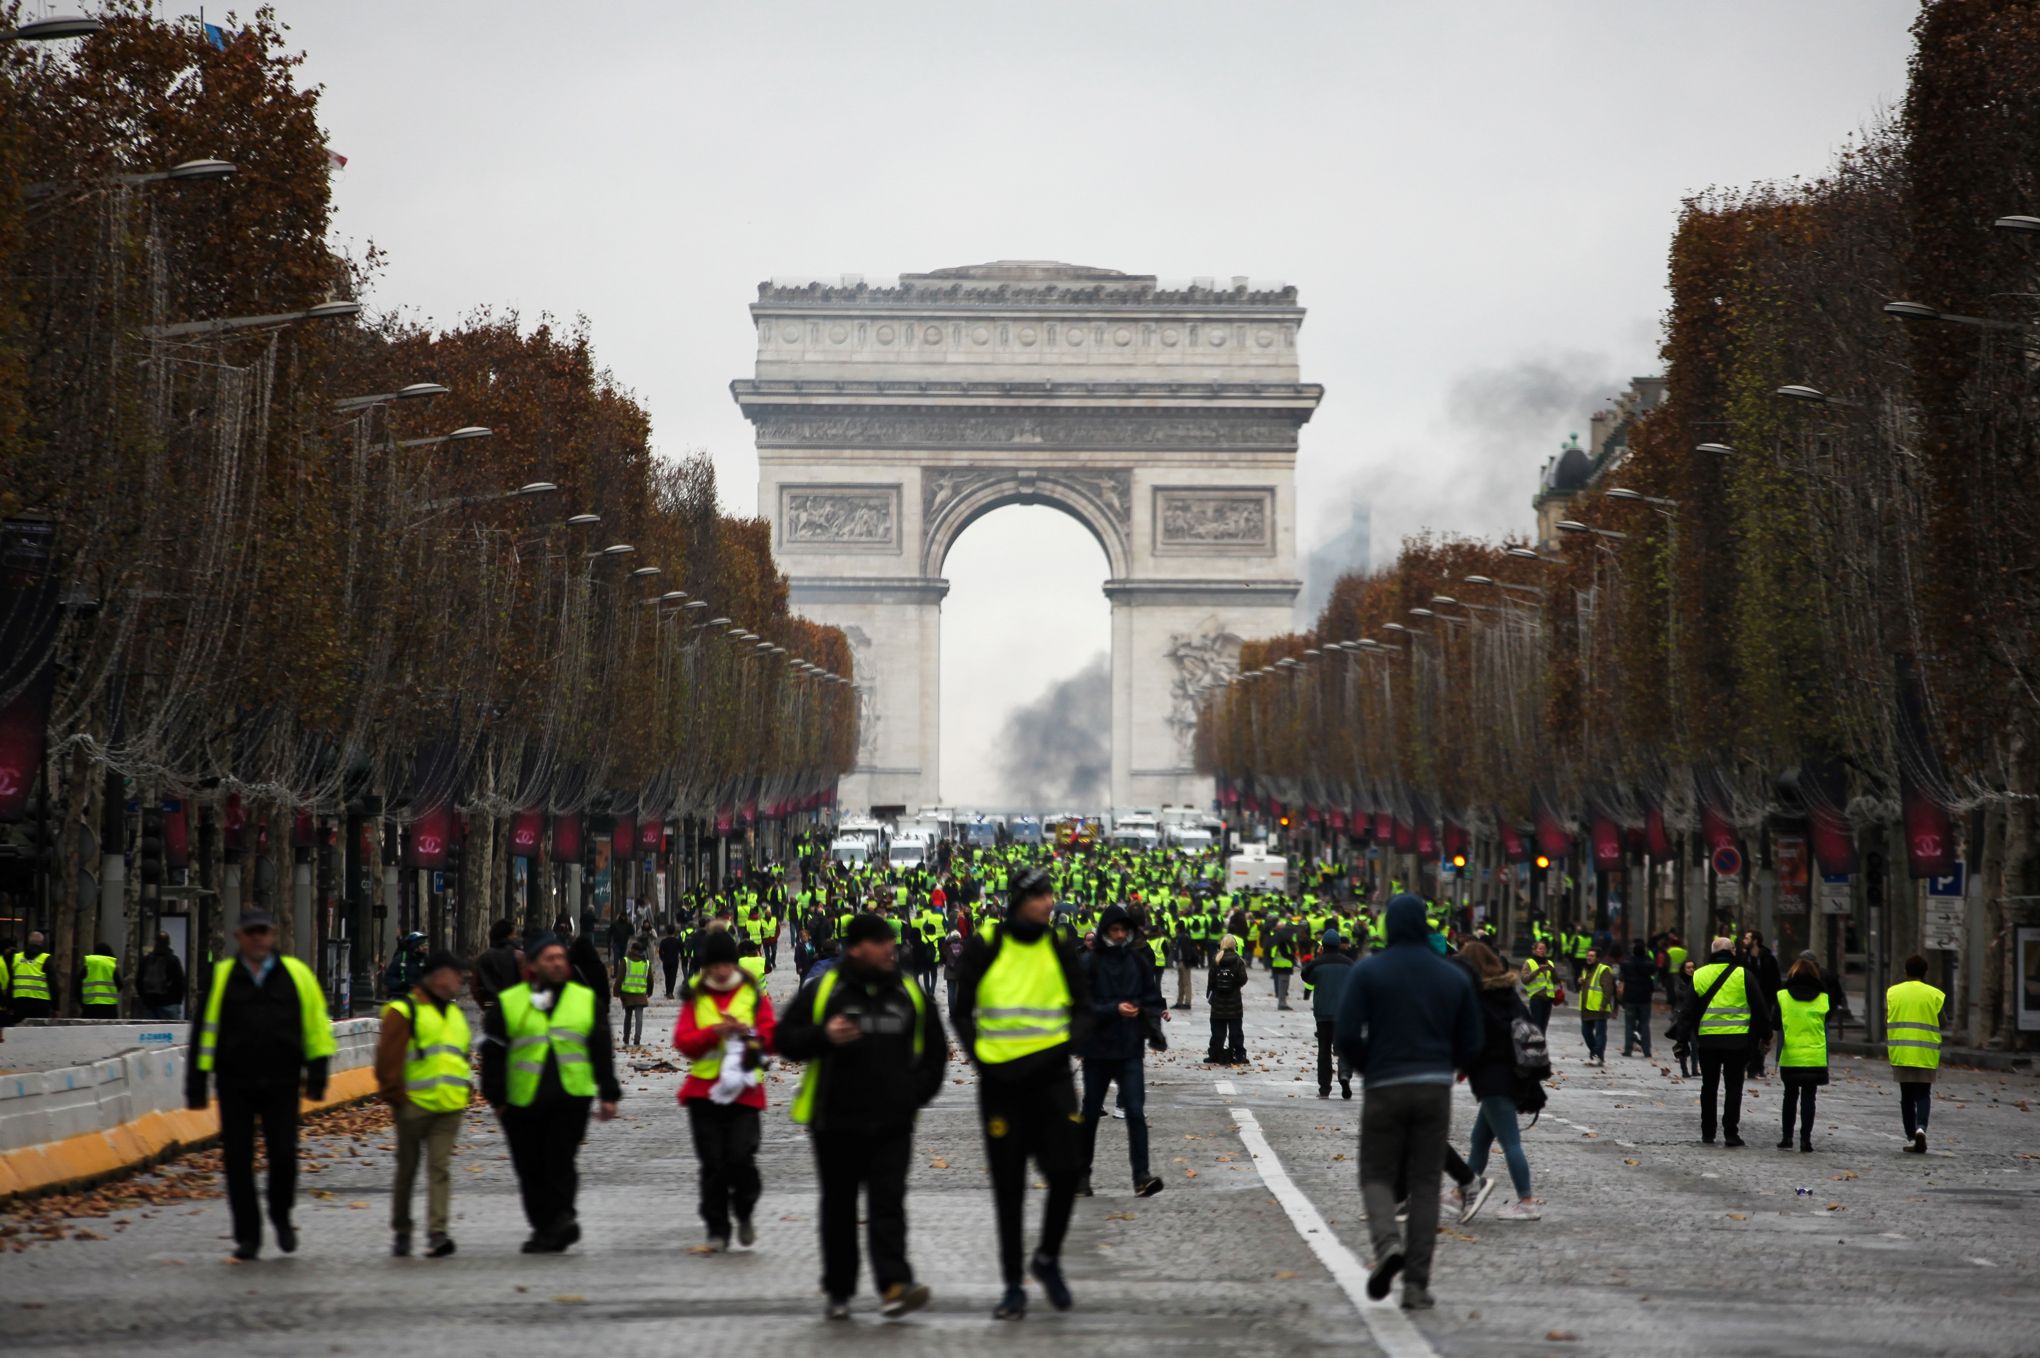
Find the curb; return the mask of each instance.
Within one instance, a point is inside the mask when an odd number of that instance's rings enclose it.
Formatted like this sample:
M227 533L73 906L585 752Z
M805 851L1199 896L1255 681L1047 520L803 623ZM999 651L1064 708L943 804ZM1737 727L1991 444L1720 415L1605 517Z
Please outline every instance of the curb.
M178 1155L213 1144L219 1136L217 1101L202 1111L183 1109L152 1111L118 1127L0 1153L0 1205L53 1192L82 1189L147 1168ZM326 1095L318 1101L300 1100L301 1116L361 1102L378 1093L373 1067L359 1067L332 1074Z

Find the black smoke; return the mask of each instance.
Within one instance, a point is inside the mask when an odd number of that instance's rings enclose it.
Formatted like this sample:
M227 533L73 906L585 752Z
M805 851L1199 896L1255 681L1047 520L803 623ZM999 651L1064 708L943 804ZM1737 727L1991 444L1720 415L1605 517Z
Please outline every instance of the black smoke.
M1052 683L1040 697L1011 711L1000 733L998 753L1002 797L1009 808L1030 813L1103 810L1110 799L1111 707L1109 656L1102 652L1077 673Z

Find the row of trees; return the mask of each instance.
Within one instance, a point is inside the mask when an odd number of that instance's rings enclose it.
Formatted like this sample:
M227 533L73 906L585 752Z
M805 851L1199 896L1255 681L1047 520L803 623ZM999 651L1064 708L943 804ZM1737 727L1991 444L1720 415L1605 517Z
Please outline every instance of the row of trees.
M649 415L596 361L587 328L480 311L447 331L326 304L370 295L380 258L342 259L328 247L330 155L278 23L267 9L219 44L190 21L157 21L142 0L117 0L99 33L71 44L0 44L0 514L8 521L0 676L0 817L41 813L61 831L47 883L64 965L95 928L88 891L104 804L177 798L270 827L270 843L286 855L295 817L365 807L400 824L452 807L490 835L530 810L674 819L754 804L773 815L826 795L855 755L857 712L844 636L791 616L765 521L724 516L707 458L654 458ZM202 158L230 162L226 176L151 177Z
M1986 984L1994 1013L2004 1009L2008 925L2040 895L2040 482L2036 443L2035 164L2040 164L2040 5L2031 0L1938 0L1922 9L1903 109L1857 138L1823 178L1706 194L1687 202L1671 250L1665 401L1632 429L1629 458L1566 511L1587 527L1545 547L1424 538L1407 543L1393 569L1343 580L1311 632L1247 645L1240 679L1209 694L1198 738L1202 768L1289 802L1457 823L1495 836L1538 824L1756 840L1766 825L1805 824L1824 868L1850 872L1873 843L1921 876L1944 870L1959 837L1991 903Z

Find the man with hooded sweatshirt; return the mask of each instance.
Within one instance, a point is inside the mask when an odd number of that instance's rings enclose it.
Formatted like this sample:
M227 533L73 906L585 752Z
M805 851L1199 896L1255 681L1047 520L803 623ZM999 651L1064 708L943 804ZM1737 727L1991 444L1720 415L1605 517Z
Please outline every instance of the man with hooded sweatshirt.
M1123 905L1113 904L1102 913L1095 948L1083 955L1090 988L1092 1024L1090 1035L1079 1050L1084 1075L1078 1195L1091 1196L1098 1122L1103 1115L1108 1091L1116 1082L1125 1119L1135 1196L1150 1197L1162 1190L1164 1182L1150 1172L1148 1131L1144 1111L1143 1047L1153 1026L1159 1025L1164 1008L1157 974L1132 942L1131 916Z
M1317 1033L1317 1077L1319 1098L1329 1098L1334 1069L1334 1043L1338 1006L1345 982L1356 959L1338 930L1326 929L1321 939L1322 949L1302 970L1302 980L1309 991ZM1350 1067L1341 1055L1336 1062L1337 1075L1343 1099L1351 1099Z
M1431 1189L1444 1171L1455 1072L1469 1068L1483 1047L1482 1019L1474 987L1465 970L1433 952L1422 899L1405 892L1390 901L1386 917L1386 946L1353 966L1338 1004L1335 1039L1340 1054L1361 1074L1364 1094L1359 1151L1361 1189L1375 1254L1367 1291L1375 1301L1386 1298L1398 1274L1404 1274L1403 1309L1424 1310L1435 1305L1427 1287L1438 1228L1438 1197ZM1396 1221L1399 1181L1410 1185L1406 1242L1399 1233Z

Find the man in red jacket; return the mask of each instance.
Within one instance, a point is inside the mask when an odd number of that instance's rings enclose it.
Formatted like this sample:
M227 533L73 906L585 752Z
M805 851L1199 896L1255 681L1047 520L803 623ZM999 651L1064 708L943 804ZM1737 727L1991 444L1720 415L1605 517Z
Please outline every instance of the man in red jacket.
M754 978L739 967L736 941L726 928L708 932L698 957L699 970L683 998L674 1034L675 1046L692 1063L677 1098L688 1114L700 1168L700 1209L712 1251L728 1250L732 1236L746 1248L756 1242L752 1212L763 1188L755 1161L761 1140L760 1116L767 1102L758 1073L765 1057L773 1052L775 1019L771 1001Z

